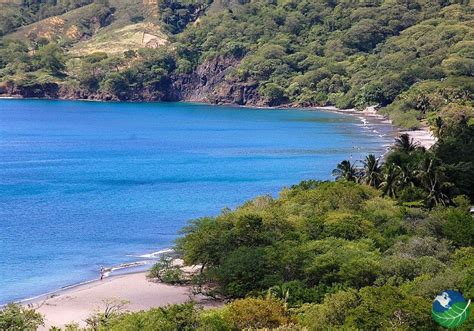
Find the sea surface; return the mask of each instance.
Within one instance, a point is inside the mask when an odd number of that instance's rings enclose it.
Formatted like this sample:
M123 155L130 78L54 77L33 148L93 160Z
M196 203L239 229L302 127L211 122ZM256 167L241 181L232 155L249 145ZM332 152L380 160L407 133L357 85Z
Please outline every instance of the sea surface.
M266 194L277 196L280 189L306 179L330 180L332 168L343 159L359 160L368 153L383 154L392 140L388 126L381 124L370 124L356 116L320 111L288 110L267 110L182 103L104 103L68 101L22 100L0 100L0 304L49 292L67 285L98 278L100 266L110 267L132 262L151 263L159 251L171 247L181 228L191 219L217 214L225 207L233 208L253 197Z

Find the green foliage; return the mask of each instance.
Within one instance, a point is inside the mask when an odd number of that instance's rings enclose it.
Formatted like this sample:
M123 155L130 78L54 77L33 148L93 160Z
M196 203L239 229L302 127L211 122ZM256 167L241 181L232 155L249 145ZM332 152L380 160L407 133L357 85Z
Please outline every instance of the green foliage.
M273 286L268 290L270 295L274 297L284 301L289 307L298 307L305 303L308 303L320 301L321 297L321 293L325 292L325 288L309 287L303 282L298 280L291 281L285 282L280 285Z
M289 319L285 308L280 301L273 299L267 299L247 298L233 301L225 307L222 313L224 318L231 327L231 329L241 330L246 329L252 329L275 328L288 323Z
M0 3L0 37L8 33L13 31L17 28L43 19L52 16L59 15L73 9L87 5L95 1L93 0L79 0L57 1L40 0L38 1L10 1L10 3L7 1Z
M397 288L392 286L383 286L381 287L365 287L357 291L341 291L326 297L323 303L307 306L302 309L299 316L300 322L311 330L324 330L328 328L359 329L369 330L388 329L398 329L402 330L415 329L432 329L434 325L430 315L431 301L415 296L407 295Z
M208 3L213 2L204 0L194 1L187 1L165 0L159 0L157 5L159 9L160 17L168 30L172 33L178 33L184 30L188 23L195 21L204 11Z
M431 0L410 2L361 2L267 1L160 0L155 4L161 24L172 34L170 45L161 47L172 62L173 66L165 65L154 56L161 51L142 50L138 56L125 56L125 61L113 68L104 61L92 64L86 59L74 59L80 62L80 70L70 65L64 70L53 63L47 65L54 75L65 73L65 85L74 90L77 97L92 96L102 99L131 100L167 100L181 97L180 85L171 83L193 72L197 65L216 60L218 68L227 69L220 80L241 86L243 91L252 91L248 102L276 106L286 104L301 106L335 105L342 107L377 105L384 107L380 110L389 115L395 124L411 129L420 127L421 123L437 114L442 114L449 105L461 108L472 107L472 70L474 56L471 51L473 29L470 23L473 17L469 5L464 1L454 3ZM0 55L10 48L0 60L0 68L10 65L8 70L0 74L3 81L12 81L21 86L20 76L33 72L32 85L38 84L34 55L25 52L18 58L11 57L12 46L4 43L0 47ZM90 18L84 9L83 17L78 24L85 38L94 32L94 22L98 21L103 26L113 13L106 0L87 6L93 9ZM22 10L38 16L32 21L51 15L53 9L60 13L91 2L82 0L64 2L36 1ZM116 16L126 16L134 22L155 20L140 12L126 12ZM28 46L32 49L44 47L42 39L31 36L33 43ZM217 98L222 97L227 89L216 89ZM14 16L6 15L5 24L9 25ZM28 18L15 26L28 24ZM79 78L80 88L73 83ZM19 12L18 7L14 7L12 12Z
M324 302L320 304L316 304L305 306L301 309L299 316L300 323L312 330L324 330L330 327L340 327L344 325L346 318L355 307L357 307L359 300L358 293L355 291L339 291L339 292L327 295L324 299Z
M188 27L178 38L178 44L187 48L189 54L202 60L219 54L227 57L226 44L239 42L241 52L235 57L243 58L235 72L229 74L248 84L259 83L261 95L271 104L291 102L302 105L321 105L329 102L346 106L355 105L362 107L373 104L388 105L398 98L397 105L391 108L395 122L408 127L418 127L425 113L412 98L422 97L416 87L418 82L431 80L441 86L449 84L438 80L445 77L467 77L471 75L472 55L469 51L471 28L468 23L472 16L465 4L446 5L433 1L413 4L380 2L368 4L339 2L323 4L310 1L280 2L252 1L216 12L201 18L199 24ZM457 84L458 91L468 91L468 84ZM405 97L397 98L403 91L408 91ZM420 34L424 38L418 43ZM432 95L440 95L437 90Z
M368 287L364 288L359 291L359 304L352 310L346 318L347 325L352 327L372 330L392 328L405 329L429 330L435 327L430 315L431 301L415 296L405 294L400 289L390 286L384 286L382 287Z
M472 215L470 215L467 209L453 208L444 209L438 210L432 213L433 222L436 222L441 229L443 236L449 239L455 244L459 246L474 246L474 219Z
M188 263L205 265L203 271L209 281L217 287L215 292L230 298L237 298L265 293L284 302L288 307L297 307L299 326L317 330L332 327L367 329L429 329L434 326L429 313L433 296L442 289L453 288L470 293L474 281L470 249L472 244L472 217L468 212L469 200L465 197L454 197L449 200L458 206L444 206L441 199L432 210L402 206L395 200L380 195L399 197L401 191L411 187L420 190L427 207L434 206L432 197L439 197L431 184L443 178L440 171L444 171L433 153L420 148L406 136L402 136L384 164L379 167L374 158L367 158L363 168L352 169L355 181L367 181L369 169L380 175L382 193L369 186L346 180L330 182L306 181L282 191L278 199L256 198L233 211L225 210L220 216L193 221L183 232L184 236L178 240L178 248ZM230 325L224 313L210 314L209 322L224 328ZM389 175L393 177L390 190L384 187Z
M60 75L65 68L65 63L63 55L63 50L56 44L50 44L46 45L39 48L36 53L37 60L39 67L44 69L44 70L48 71L53 75Z
M173 259L166 257L162 257L159 262L155 263L149 272L147 276L150 278L157 279L164 283L169 284L179 284L184 282L183 272L179 266L173 264Z
M159 330L195 330L199 324L199 309L192 303L185 303L187 304L172 305L161 308L155 308L150 310L133 313L124 313L111 320L107 326L107 330L115 331L128 330L142 330L146 331Z
M4 307L0 309L0 330L13 331L32 331L36 330L39 326L43 326L44 324L43 316L39 313L32 309L26 308L17 304L9 304Z
M277 105L282 103L286 98L284 89L274 83L269 83L262 87L261 90L261 94L268 100L268 104L271 105Z

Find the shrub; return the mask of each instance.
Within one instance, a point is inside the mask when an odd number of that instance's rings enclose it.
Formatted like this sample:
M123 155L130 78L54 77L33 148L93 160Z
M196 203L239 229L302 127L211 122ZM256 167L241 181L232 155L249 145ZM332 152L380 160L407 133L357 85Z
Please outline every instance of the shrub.
M284 89L278 85L274 83L269 83L260 89L261 94L267 99L269 105L276 105L280 103L286 99L286 97Z
M326 296L322 304L315 304L304 307L300 310L299 320L301 324L310 328L313 330L325 330L332 327L342 326L345 322L346 317L352 309L356 307L358 303L358 294L354 291L339 291L339 292L332 294Z
M193 302L182 304L172 305L161 308L156 308L146 311L123 314L118 318L109 323L107 330L113 331L134 330L154 331L155 330L181 330L185 331L190 330L196 330L199 324L199 315L200 311Z
M43 326L44 324L43 316L39 313L32 309L26 308L20 305L11 303L6 306L0 310L0 330L23 331L31 331L36 330L39 326Z
M434 328L434 323L431 318L431 299L426 299L419 297L405 294L398 288L390 286L384 286L382 287L368 287L362 288L359 292L359 301L356 307L350 310L346 318L345 324L349 327L366 330L389 329L393 328L402 329L407 329L426 330Z
M234 328L239 330L252 328L256 329L267 328L275 328L289 323L289 319L285 308L281 301L272 298L268 299L247 298L245 299L238 299L226 306L223 312L224 319Z
M173 266L173 259L168 257L162 257L159 262L156 263L150 270L147 276L150 278L155 278L160 280L161 282L169 284L179 284L183 282L183 272L179 266Z
M412 130L417 129L420 127L420 123L417 117L419 113L417 111L413 110L405 112L403 111L395 110L390 113L390 117L395 125L404 128Z
M274 286L269 289L269 293L276 298L283 300L291 307L296 307L300 306L305 303L310 303L319 301L324 294L321 294L322 290L316 287L314 288L310 288L305 284L301 281L296 280L292 281L286 282L280 285Z
M198 330L207 331L226 331L231 329L230 324L225 319L223 315L223 309L213 309L211 310L206 310L202 312L199 316L199 326Z

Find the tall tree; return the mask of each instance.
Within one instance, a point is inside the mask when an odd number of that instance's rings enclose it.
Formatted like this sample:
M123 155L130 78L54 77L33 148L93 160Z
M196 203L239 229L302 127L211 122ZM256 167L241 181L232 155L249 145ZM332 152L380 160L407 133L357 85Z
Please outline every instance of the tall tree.
M426 155L424 159L420 163L419 167L416 171L416 176L427 193L426 201L428 205L447 205L451 201L448 193L449 189L452 185L445 180L444 170L437 159L431 155Z
M375 187L377 187L380 185L382 177L382 169L380 165L379 160L373 154L369 154L363 162L364 167L363 170L363 177L365 184Z
M50 44L40 47L36 53L37 60L40 67L48 71L54 75L60 75L65 68L65 61L64 56L63 49L56 44L50 42Z
M355 165L355 163L351 163L349 160L345 160L343 161L337 165L336 169L333 170L332 175L336 177L336 180L344 179L348 181L352 181L356 183L358 175L358 170Z
M419 144L415 142L414 141L407 133L400 135L400 137L395 139L395 149L404 152L410 152L416 150L419 146Z
M388 196L394 198L397 196L397 191L399 184L400 168L396 165L392 163L387 163L389 164L385 164L383 171L383 178L380 187L384 196Z

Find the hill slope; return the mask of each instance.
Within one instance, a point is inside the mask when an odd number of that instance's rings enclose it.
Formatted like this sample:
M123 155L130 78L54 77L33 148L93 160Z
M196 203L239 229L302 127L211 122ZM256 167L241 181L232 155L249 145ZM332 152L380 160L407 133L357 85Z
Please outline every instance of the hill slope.
M157 3L149 0L134 0L130 1L120 0L111 0L109 1L98 1L70 10L63 14L57 16L53 16L19 28L14 32L6 35L4 39L14 39L36 43L44 39L61 43L68 48L72 55L86 55L94 52L121 53L128 50L146 47L157 47L166 43L166 35L161 31L161 27L157 23Z

